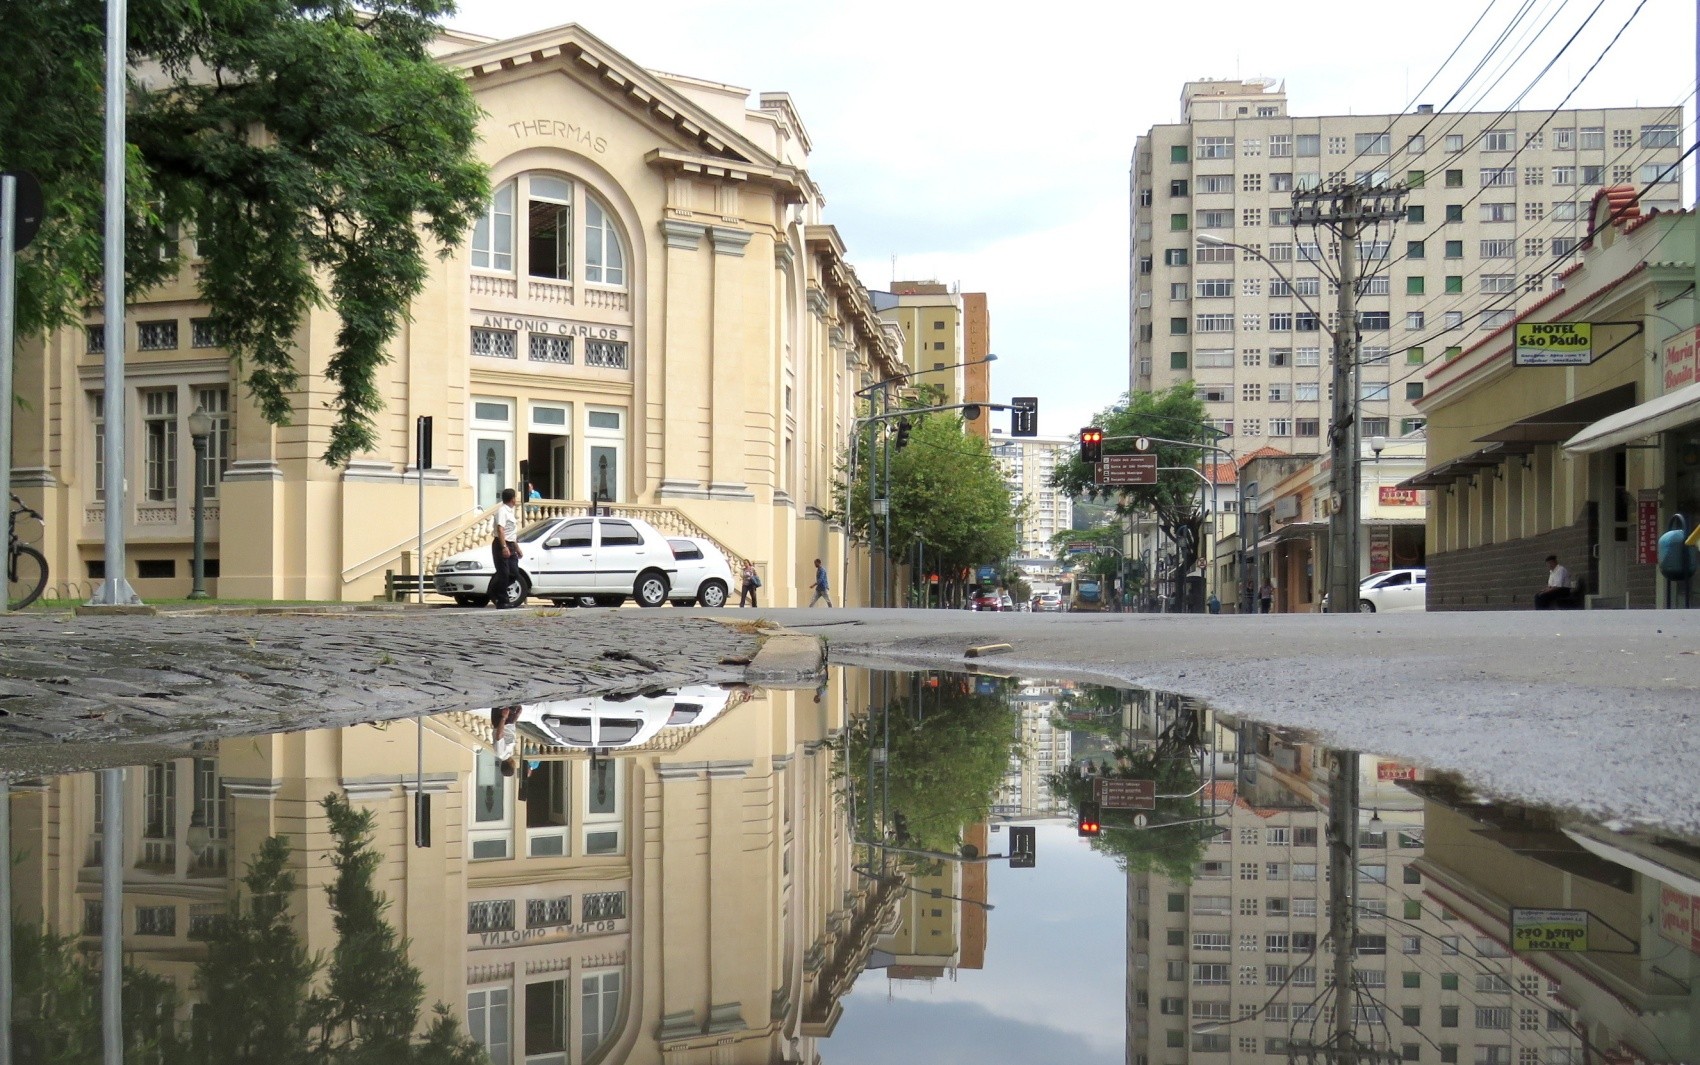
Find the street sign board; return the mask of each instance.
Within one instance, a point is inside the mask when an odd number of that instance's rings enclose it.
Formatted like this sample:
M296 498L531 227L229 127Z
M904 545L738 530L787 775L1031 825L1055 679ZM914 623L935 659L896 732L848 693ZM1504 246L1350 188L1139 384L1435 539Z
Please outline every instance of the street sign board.
M1097 545L1091 542L1077 541L1067 543L1067 549L1069 553L1083 553L1092 551Z
M1592 322L1521 322L1515 326L1514 366L1586 366L1593 361L1592 338Z
M1109 485L1155 485L1157 481L1157 456L1153 454L1117 454L1103 456L1098 468L1097 483Z
M1032 826L1010 826L1009 848L1009 868L1034 868L1036 864L1036 828Z
M1150 810L1155 808L1155 780L1098 777L1094 782L1094 792L1099 805L1105 809L1135 809Z
M1511 908L1512 951L1565 951L1580 952L1588 950L1589 911L1580 909L1537 909Z
M37 178L29 171L6 171L3 176L15 178L14 251L21 251L31 243L39 230L45 214L44 192Z
M1011 418L1011 427L1010 436L1015 437L1035 437L1037 432L1038 397L1013 397L1010 404Z

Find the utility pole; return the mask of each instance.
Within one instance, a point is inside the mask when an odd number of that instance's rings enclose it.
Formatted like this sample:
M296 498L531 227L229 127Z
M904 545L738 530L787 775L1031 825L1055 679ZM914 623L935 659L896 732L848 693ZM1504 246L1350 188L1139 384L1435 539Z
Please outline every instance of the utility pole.
M1328 834L1330 877L1330 934L1334 950L1334 1044L1337 1052L1350 1051L1354 1045L1354 968L1357 916L1355 908L1357 875L1359 755L1353 751L1334 750L1334 773L1330 788Z
M1293 192L1293 226L1310 225L1329 228L1338 237L1338 324L1333 332L1332 413L1329 434L1331 470L1330 527L1327 579L1330 612L1357 612L1361 496L1359 458L1358 382L1357 267L1358 239L1365 224L1397 221L1404 216L1405 187L1376 188L1362 183L1337 183L1327 187Z

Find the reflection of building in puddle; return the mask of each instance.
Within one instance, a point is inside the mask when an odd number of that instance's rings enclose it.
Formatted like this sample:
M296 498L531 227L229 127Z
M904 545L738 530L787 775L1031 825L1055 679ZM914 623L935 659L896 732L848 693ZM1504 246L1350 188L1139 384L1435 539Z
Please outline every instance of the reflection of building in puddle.
M850 834L834 792L832 739L843 726L843 702L838 684L818 703L814 693L727 691L713 713L650 730L627 746L589 758L522 729L518 773L503 774L488 714L456 714L380 729L365 726L225 741L183 758L127 770L123 937L131 962L170 978L190 1001L204 937L264 837L289 836L297 884L291 908L308 950L326 950L335 940L324 889L333 879L321 798L335 792L376 815L374 842L383 860L376 878L432 1000L458 1005L468 1028L498 1062L564 1065L590 1060L641 1061L701 1053L726 1062L812 1059L812 1039L830 1034L842 995L868 957L876 925L888 921L895 897L851 869ZM25 856L13 882L19 915L99 947L101 831L97 774L76 774L14 789L12 850ZM429 847L414 845L413 796L420 787L431 797ZM574 709L613 719L607 706Z
M1153 873L1129 873L1128 1060L1154 1064L1213 1059L1217 1054L1305 1056L1304 1045L1324 1043L1335 1029L1334 952L1328 939L1330 894L1327 802L1331 761L1322 750L1275 730L1245 724L1237 730L1242 757L1234 784L1235 802L1186 883ZM1351 1024L1358 1042L1390 1054L1389 1060L1495 1065L1580 1065L1582 1044L1573 1031L1575 1005L1531 963L1437 895L1424 848L1432 845L1421 803L1401 785L1416 772L1364 755L1358 772L1361 803L1354 905L1358 914Z
M954 977L959 969L983 969L987 942L988 866L984 863L938 861L912 873L887 926L881 930L869 968L882 967L888 979L926 981ZM962 839L982 854L987 853L988 827L983 823L965 829Z
M1018 712L1021 743L1013 753L999 788L992 812L1003 817L1058 816L1066 812L1066 802L1053 794L1046 781L1051 774L1066 767L1072 760L1072 732L1060 723L1062 688L1054 685L1022 684L1012 702Z
M1546 921L1569 921L1586 930L1585 949L1529 952L1530 982L1568 1016L1578 1016L1577 1028L1587 1036L1589 1055L1599 1061L1692 1062L1700 1051L1700 944L1695 917L1700 902L1700 848L1681 842L1575 824L1552 812L1480 800L1447 779L1412 783L1411 790L1425 799L1426 849L1417 864L1429 903L1455 915L1470 935L1503 946L1516 942L1513 911L1547 911ZM1528 1006L1518 1001L1519 1022Z

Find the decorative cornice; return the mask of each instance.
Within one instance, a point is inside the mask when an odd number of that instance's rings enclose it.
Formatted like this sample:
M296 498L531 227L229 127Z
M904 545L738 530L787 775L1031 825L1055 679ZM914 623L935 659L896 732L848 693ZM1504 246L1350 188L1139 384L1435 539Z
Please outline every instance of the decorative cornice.
M699 250L702 236L708 231L708 226L698 223L681 221L674 219L664 219L660 224L667 248L692 251Z
M710 232L715 254L742 257L745 253L745 248L751 240L752 234L747 231L717 227L713 227Z
M710 482L708 493L710 499L744 501L752 501L755 497L746 484L727 482Z
M48 489L56 487L59 483L52 470L46 467L12 467L10 484L15 488L23 487Z
M229 795L239 798L257 798L270 799L275 797L281 789L282 779L225 777L220 781Z
M659 486L657 492L659 498L679 498L705 500L711 498L709 491L698 481L675 479L664 479Z
M776 269L789 270L795 262L795 253L789 244L785 242L776 242L774 250L775 264Z
M269 459L253 460L242 460L238 459L231 462L222 475L222 482L271 481L281 481L284 473L277 464Z
M816 287L810 287L807 292L807 299L810 312L818 317L826 317L830 308L829 303L823 291Z

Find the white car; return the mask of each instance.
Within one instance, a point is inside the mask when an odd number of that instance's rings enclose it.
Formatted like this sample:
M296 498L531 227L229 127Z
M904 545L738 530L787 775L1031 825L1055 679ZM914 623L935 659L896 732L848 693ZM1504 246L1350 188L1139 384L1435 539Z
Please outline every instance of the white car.
M1426 611L1426 568L1408 568L1387 570L1372 574L1360 582L1358 610L1364 613Z
M677 571L672 582L670 600L674 606L685 607L695 604L710 608L725 606L733 580L733 572L729 561L712 541L696 537L669 537L668 542L677 563Z
M667 538L647 523L636 518L600 517L551 518L528 525L514 539L522 546L521 579L508 587L508 601L516 606L532 595L567 605L585 596L600 606L620 606L629 595L643 607L658 607L672 599L702 595L706 583L711 596L723 603L730 578L694 577L706 559L694 558L681 561ZM458 553L440 562L434 576L435 591L465 606L486 606L494 570L490 546L486 545Z
M703 726L748 697L748 689L741 685L696 685L664 689L648 689L638 692L547 701L521 705L517 726L523 734L545 746L605 750L634 747L646 743L667 727Z

